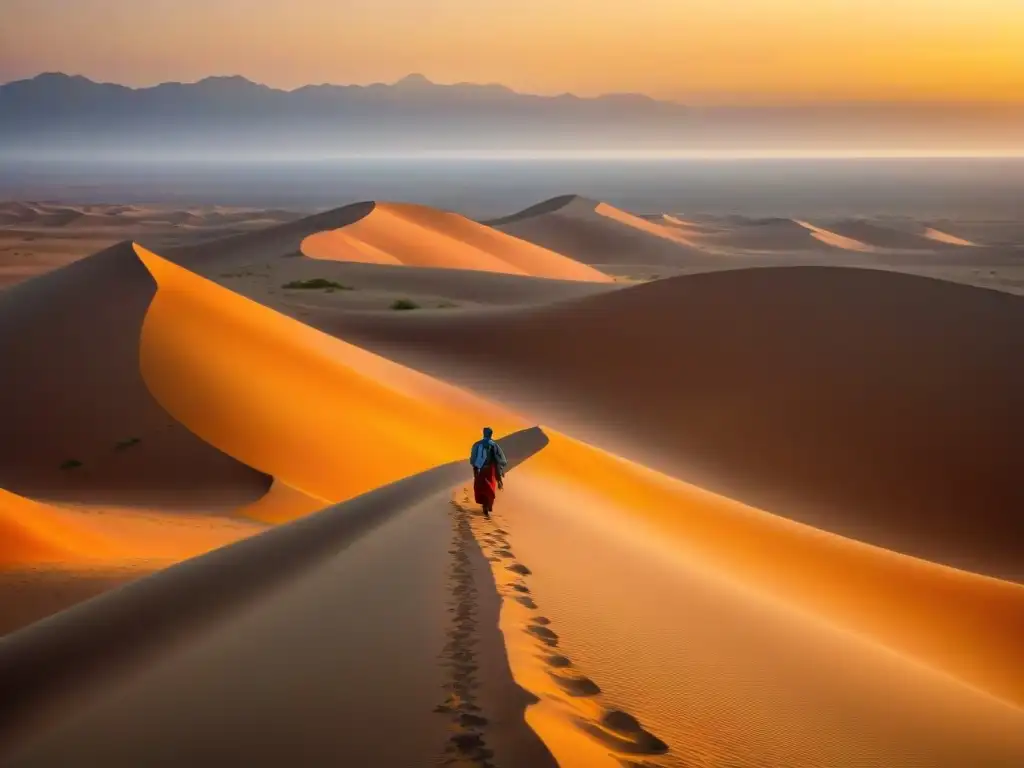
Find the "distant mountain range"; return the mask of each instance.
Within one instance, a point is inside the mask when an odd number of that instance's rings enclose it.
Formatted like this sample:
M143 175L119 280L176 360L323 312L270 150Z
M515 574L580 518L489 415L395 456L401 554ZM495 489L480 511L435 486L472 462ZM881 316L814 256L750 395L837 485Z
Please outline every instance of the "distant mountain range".
M191 84L169 83L138 89L57 73L50 73L0 86L0 155L141 151L174 153L271 153L281 155L399 150L660 149L740 148L776 149L853 148L1024 148L1024 105L821 104L806 106L693 107L629 93L583 98L568 94L552 97L520 94L502 85L438 84L413 74L395 83L363 86L312 85L285 92L238 77L211 77Z

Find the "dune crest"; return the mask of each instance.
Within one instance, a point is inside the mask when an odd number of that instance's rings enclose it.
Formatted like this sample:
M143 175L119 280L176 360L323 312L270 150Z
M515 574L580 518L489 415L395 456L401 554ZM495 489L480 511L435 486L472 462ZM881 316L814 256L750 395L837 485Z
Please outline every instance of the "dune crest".
M971 241L939 230L931 227L927 227L923 235L929 239L943 244L967 247L978 247L978 244Z
M504 234L459 215L418 205L393 203L376 203L363 217L338 229L308 235L300 245L301 252L311 258L384 264L476 270L556 279L595 282L611 282L611 278L592 268L552 251Z
M303 496L339 502L398 479L464 456L467 445L476 439L482 425L489 423L499 434L520 427L518 419L462 391L332 337L245 298L137 246L136 251L159 285L144 323L140 352L143 377L156 400L195 434L246 465L259 469ZM271 516L278 521L289 516L277 507Z
M641 266L663 266L679 268L697 265L716 265L722 262L711 250L705 249L703 241L696 243L689 231L683 232L678 226L667 226L621 210L609 204L576 195L567 195L550 199L512 215L483 222L490 227L569 256L579 261L601 267L606 271L620 273Z
M828 245L841 249L865 253L874 252L876 249L862 242L853 238L844 236L828 230L818 227L808 222L800 220L795 220L797 224L809 230L814 238Z
M600 203L594 209L595 213L617 222L637 229L643 232L687 246L695 246L691 237L687 237L676 228L666 227L614 207L606 203Z

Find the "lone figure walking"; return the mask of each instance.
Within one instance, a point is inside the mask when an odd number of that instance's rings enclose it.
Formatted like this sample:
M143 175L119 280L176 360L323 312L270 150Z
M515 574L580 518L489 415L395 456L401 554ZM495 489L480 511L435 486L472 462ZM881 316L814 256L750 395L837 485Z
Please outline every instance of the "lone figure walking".
M492 438L493 430L486 426L483 430L483 439L473 444L470 455L470 463L472 467L474 476L474 494L476 503L481 504L485 516L489 518L494 504L497 488L503 488L504 469L507 465L507 460L501 448Z

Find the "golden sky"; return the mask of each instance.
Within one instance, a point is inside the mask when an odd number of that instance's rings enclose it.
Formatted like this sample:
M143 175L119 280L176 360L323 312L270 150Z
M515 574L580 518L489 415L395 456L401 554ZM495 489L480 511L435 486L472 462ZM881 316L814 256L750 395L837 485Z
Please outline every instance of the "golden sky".
M501 82L523 92L595 94L628 91L693 102L859 100L1024 101L1024 0L0 0L0 82L54 70L136 86L171 80L191 81L210 75L237 74L278 87L290 88L309 83L364 83L395 80L413 71L439 82Z

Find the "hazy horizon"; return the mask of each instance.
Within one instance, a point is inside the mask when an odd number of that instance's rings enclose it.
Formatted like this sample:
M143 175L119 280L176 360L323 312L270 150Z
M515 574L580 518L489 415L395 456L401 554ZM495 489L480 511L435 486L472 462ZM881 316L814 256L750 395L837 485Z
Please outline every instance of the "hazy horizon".
M294 88L309 83L388 83L415 71L437 82L500 82L520 92L547 95L633 92L686 103L744 103L867 101L1019 103L1024 89L1024 20L1017 0L977 0L968 6L955 0L836 0L812 5L794 0L755 0L740 7L711 0L638 0L634 3L593 5L576 0L523 0L513 6L488 0L448 0L427 4L405 0L364 3L327 0L265 0L257 10L236 0L186 0L132 4L111 0L3 0L0 4L0 83L47 71L77 72L96 80L141 85L165 81L190 82L212 74L237 74L276 87Z
M447 157L263 162L105 162L98 160L0 161L0 199L95 203L152 203L182 205L226 205L309 210L331 208L363 200L391 200L422 203L482 218L509 214L548 198L575 193L639 212L676 212L763 217L822 216L890 216L1019 220L1024 190L1024 158L778 158L744 159L494 160Z
M596 99L620 96L641 96L667 103L698 108L804 108L817 106L828 107L903 107L914 108L943 107L1024 107L1024 94L1018 98L998 99L982 98L959 100L927 98L828 98L806 99L795 98L762 100L752 99L747 95L724 92L695 97L691 102L684 97L662 96L641 91L596 91L589 93L556 90L547 92L522 90L498 81L475 80L471 78L442 81L429 77L418 71L411 71L389 79L373 79L358 81L337 81L314 80L287 85L277 85L270 81L257 79L238 71L211 72L178 79L173 78L136 81L99 78L82 71L67 71L55 69L41 69L5 79L0 76L0 86L47 76L61 76L87 79L99 85L113 85L136 90L143 90L170 85L194 85L213 80L243 80L276 91L290 93L311 87L366 88L377 86L397 86L410 81L423 81L431 85L444 87L475 86L506 89L517 95L547 98L570 96L582 99Z

